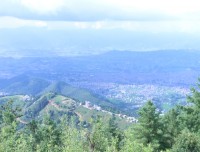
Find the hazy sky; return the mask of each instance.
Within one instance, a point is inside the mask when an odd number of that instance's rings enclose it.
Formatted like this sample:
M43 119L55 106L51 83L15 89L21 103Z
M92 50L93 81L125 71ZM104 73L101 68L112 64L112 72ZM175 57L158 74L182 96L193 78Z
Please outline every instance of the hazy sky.
M55 50L63 54L69 54L75 52L74 54L96 51L96 52L115 49L118 50L143 50L172 49L200 49L200 45L198 43L200 39L200 2L196 0L115 0L0 0L0 55L7 51L20 49L29 50L37 49L50 50Z

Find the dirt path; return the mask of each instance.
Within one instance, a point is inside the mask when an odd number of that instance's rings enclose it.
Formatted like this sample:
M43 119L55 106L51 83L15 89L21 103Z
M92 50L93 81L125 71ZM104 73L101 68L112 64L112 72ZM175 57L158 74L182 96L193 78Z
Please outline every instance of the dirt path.
M49 104L56 108L56 109L62 111L60 110L65 110L61 108L60 109L59 105L55 104L53 100L49 100ZM75 112L75 114L81 119L79 120L83 120L83 119L82 115L78 112Z
M83 119L82 115L78 112L75 112L78 116L80 119L80 120L84 120Z
M60 105L55 104L53 100L49 100L49 104L56 108L56 109L62 111L60 110L64 110L58 106Z
M28 122L24 121L19 118L17 118L17 122L18 121L23 124L28 124Z

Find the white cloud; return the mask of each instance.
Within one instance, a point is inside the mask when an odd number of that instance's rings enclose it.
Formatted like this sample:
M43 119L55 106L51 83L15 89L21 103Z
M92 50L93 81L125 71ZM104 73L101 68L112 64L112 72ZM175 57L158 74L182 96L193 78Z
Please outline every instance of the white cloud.
M98 22L74 22L74 26L79 29L97 29L95 30L109 28L109 26L110 22L100 21L96 21Z
M77 0L7 0L0 2L0 16L12 16L20 18L42 20L52 20L75 21L91 21L114 20L127 20L137 21L143 20L147 21L168 20L200 20L200 4L198 0L138 0Z
M47 27L48 26L47 22L41 21L32 21L34 26L39 27ZM32 25L32 24L31 23L31 25Z
M65 3L64 0L21 0L21 4L26 7L32 11L42 14L46 14L51 13L49 14L56 13L56 11L62 8Z
M120 29L139 32L149 32L158 33L165 32L200 33L200 3L196 0L170 0L166 1L156 0L142 0L138 1L134 0L73 0L7 0L0 2L0 24L0 28L15 28L27 26L36 27L46 27L49 29L72 29L70 28L79 29L93 29L97 30L106 29Z
M47 26L47 22L43 21L31 20L25 20L12 17L4 16L6 17L0 17L0 28L13 28L28 27L26 26L33 27L45 27Z
M97 48L99 49L104 48L129 49L133 48L137 50L142 48L146 49L155 48L173 48L187 48L184 46L188 46L192 48L200 48L199 44L200 28L200 3L196 0L115 0L0 0L0 31L6 35L6 39L1 33L0 39L10 46L14 46L15 39L17 40L16 46L20 45L30 47L27 43L28 39L33 47L45 44L45 47L55 46L64 49L66 47L70 49L74 47L74 50L87 50L91 47L93 49ZM3 30L6 28L16 28L11 30ZM26 34L27 31L31 33Z
M6 16L8 17L0 17L0 28L10 28L31 27L45 27L50 30L55 30L60 29L58 30L77 29L81 29L86 30L90 29L95 30L116 30L114 29L124 30L132 32L139 32L160 33L166 33L171 32L178 33L176 32L183 33L200 33L200 21L155 21L104 21L88 22L58 21L51 21L31 20L25 20L17 18Z
M153 21L99 21L95 22L67 22L72 24L69 26L75 26L75 28L80 29L88 29L105 30L103 29L111 30L116 29L129 31L134 32L140 32L159 33L167 33L171 32L178 33L200 33L200 21L156 21L157 22Z

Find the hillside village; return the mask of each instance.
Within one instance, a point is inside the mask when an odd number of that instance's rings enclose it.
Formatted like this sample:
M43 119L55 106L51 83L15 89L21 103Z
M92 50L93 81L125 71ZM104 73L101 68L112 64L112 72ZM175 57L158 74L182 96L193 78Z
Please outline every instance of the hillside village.
M79 105L91 110L95 110L103 112L109 114L109 115L113 115L113 114L118 117L122 119L126 119L128 121L126 122L132 123L136 123L138 120L134 117L130 117L124 114L115 114L111 112L104 110L99 106L91 103L90 101L85 101L84 103L80 103Z

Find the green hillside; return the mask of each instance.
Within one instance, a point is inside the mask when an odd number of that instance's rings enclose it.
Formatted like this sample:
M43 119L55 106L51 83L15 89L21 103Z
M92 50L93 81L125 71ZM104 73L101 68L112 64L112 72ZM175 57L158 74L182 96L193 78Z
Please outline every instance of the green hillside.
M88 107L82 103L71 98L55 93L44 93L44 94L40 96L35 98L31 98L30 96L18 95L2 97L0 99L0 105L2 105L11 100L14 101L14 106L22 107L22 111L23 117L20 118L20 121L24 123L28 123L30 120L35 119L39 120L43 118L44 118L45 115L50 115L51 119L57 120L61 117L65 117L69 120L73 119L76 123L89 124L92 118L96 118L99 116L105 117L104 121L108 121L108 119L112 117L112 113L108 111L106 111L102 109L99 110L95 109L95 105L91 102L92 107ZM125 128L131 124L126 118L122 118L118 116L117 117L117 121L119 124L120 128Z
M105 109L115 112L119 112L121 107L117 104L111 102L105 98L96 94L94 94L87 90L72 86L64 82L60 81L51 82L46 80L41 79L27 76L19 76L14 78L13 78L6 81L4 85L0 86L0 92L5 92L6 94L13 95L27 95L36 97L37 96L42 96L42 95L50 92L66 96L80 102L90 101L91 103L99 105Z
M152 152L157 152L161 151L166 152L200 152L200 134L199 136L200 126L199 115L200 109L199 105L200 101L199 82L198 87L192 89L191 94L187 99L189 104L185 106L177 105L177 107L172 109L164 115L159 112L152 101L148 101L138 112L138 123L128 123L129 117L123 115L121 118L120 114L115 114L105 110L100 107L89 102L81 103L65 96L52 93L47 93L37 98L33 99L23 95L2 97L0 100L0 104L4 104L0 109L0 151L6 151L10 152L14 151L18 152L23 151L42 152L47 151L52 152L56 151L65 152L86 152L90 151L97 152ZM24 115L15 107L21 100L23 100L22 109L25 114ZM14 104L11 102L6 103L4 102L15 99ZM68 121L69 116L74 121ZM29 119L30 114L35 114ZM49 117L45 115L49 113Z
M26 96L22 95L12 95L14 96L9 96L1 97L0 100L0 105L2 105L9 101L12 101L10 100L14 101L14 106L16 106L25 107L27 103L28 105L29 101L28 102Z
M52 92L66 96L71 98L77 101L82 102L89 101L95 104L100 105L105 109L109 109L110 110L115 111L120 107L117 107L117 105L104 98L99 96L99 95L94 94L89 91L88 90L75 87L72 86L64 82L54 82L46 88L45 88L41 94L43 94L47 92Z
M39 78L35 78L26 76L19 76L5 82L5 85L0 88L2 91L11 94L20 94L35 95L39 94L44 89L50 85L50 82L47 81Z

